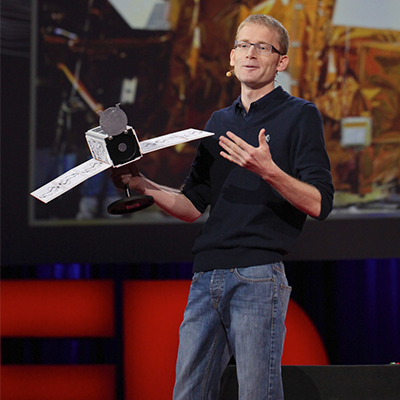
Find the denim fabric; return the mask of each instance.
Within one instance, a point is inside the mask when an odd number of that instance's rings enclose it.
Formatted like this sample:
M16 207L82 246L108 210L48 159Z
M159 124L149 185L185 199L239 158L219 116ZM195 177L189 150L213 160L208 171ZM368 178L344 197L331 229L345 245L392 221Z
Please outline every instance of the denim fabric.
M176 371L176 379L173 400L217 400L219 396L219 384L221 376L232 355L236 359L240 400L283 400L283 392L281 374L281 360L286 329L284 323L291 290L287 283L283 262L258 266L233 269L218 269L194 274L183 322L180 328L180 341Z

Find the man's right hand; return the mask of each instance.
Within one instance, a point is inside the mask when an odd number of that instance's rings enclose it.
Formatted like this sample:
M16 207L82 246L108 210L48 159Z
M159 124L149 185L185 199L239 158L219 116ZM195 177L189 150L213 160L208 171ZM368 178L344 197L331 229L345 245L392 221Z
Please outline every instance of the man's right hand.
M201 212L197 210L193 204L180 190L160 185L151 181L140 173L134 162L121 167L112 169L112 178L115 185L120 188L124 188L125 185L128 185L129 189L133 190L139 194L145 194L153 197L156 204L167 213L177 218L187 222L192 222L201 216Z
M144 193L144 186L142 181L142 177L135 163L130 163L124 166L112 169L111 177L113 181L115 186L123 189L126 184L129 188L134 190L140 193Z

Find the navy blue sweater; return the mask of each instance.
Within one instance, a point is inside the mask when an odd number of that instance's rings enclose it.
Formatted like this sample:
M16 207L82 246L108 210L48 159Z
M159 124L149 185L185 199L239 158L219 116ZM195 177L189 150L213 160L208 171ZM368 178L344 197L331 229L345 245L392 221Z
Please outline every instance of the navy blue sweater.
M205 130L216 134L201 141L193 164L182 191L192 202L199 211L204 212L210 205L210 215L198 234L193 248L194 258L194 271L203 271L221 268L232 268L252 266L280 261L293 247L299 238L307 215L294 207L266 182L259 176L223 158L219 154L222 149L218 143L219 136L226 135L228 129L253 146L258 147L258 136L261 129L266 128L266 136L274 162L285 172L301 181L314 185L320 191L322 198L321 212L318 219L324 220L331 211L334 191L330 170L330 164L324 142L322 119L315 105L302 99L291 96L279 87L252 104L247 114L239 98L230 106L215 112L206 125Z

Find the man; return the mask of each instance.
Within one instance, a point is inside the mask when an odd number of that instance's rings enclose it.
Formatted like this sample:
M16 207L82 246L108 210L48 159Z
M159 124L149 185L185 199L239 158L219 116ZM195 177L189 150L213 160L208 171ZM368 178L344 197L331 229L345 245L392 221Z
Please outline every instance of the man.
M197 237L193 248L194 258L194 275L181 329L174 394L174 400L218 399L220 378L232 354L236 360L240 400L283 399L283 394L280 365L285 333L284 322L291 289L287 283L282 257L292 249L299 237L307 215L323 221L331 211L334 191L331 178L329 161L324 144L322 121L319 113L312 103L291 96L280 87L274 88L275 74L287 68L289 39L286 29L275 19L264 15L251 15L239 26L234 48L231 52L230 63L241 86L241 95L231 106L213 113L204 130L215 132L214 136L203 139L182 190L171 189L152 182L139 173L134 163L114 171L114 182L119 186L126 184L141 193L153 196L157 204L168 213L185 221L195 221L210 205L210 215Z

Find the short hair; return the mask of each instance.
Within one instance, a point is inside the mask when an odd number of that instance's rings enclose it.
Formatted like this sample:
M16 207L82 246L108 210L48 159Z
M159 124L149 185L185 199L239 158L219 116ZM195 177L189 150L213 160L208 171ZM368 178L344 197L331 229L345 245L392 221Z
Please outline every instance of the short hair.
M262 14L252 14L240 23L237 29L236 38L237 38L240 31L245 25L251 24L255 24L264 26L278 34L278 41L280 49L278 50L283 54L287 54L289 47L289 35L286 29L279 21L268 15Z

